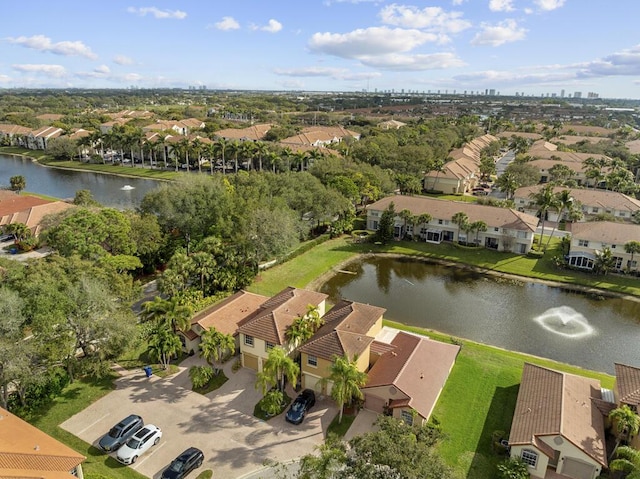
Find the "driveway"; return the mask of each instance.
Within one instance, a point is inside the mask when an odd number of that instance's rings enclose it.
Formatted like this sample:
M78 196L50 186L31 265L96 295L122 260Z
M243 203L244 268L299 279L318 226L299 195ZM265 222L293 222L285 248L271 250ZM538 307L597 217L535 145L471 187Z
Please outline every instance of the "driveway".
M147 379L141 370L129 371L116 381L116 389L63 423L61 427L91 444L96 445L101 436L115 423L130 414L140 414L149 423L159 426L164 432L159 444L151 449L131 467L148 477L157 478L172 459L189 446L194 446L204 450L205 462L200 470L213 469L215 478L236 478L262 467L266 460L285 462L309 453L324 440L328 426L338 411L329 398L320 397L302 425L294 426L284 422L284 413L266 423L252 416L253 408L262 395L255 388L255 372L244 368L234 373L231 369L234 359L225 365L225 373L229 379L221 388L205 396L191 391L187 368L194 364L202 364L200 358L192 357L181 364L181 372L165 380L154 376Z

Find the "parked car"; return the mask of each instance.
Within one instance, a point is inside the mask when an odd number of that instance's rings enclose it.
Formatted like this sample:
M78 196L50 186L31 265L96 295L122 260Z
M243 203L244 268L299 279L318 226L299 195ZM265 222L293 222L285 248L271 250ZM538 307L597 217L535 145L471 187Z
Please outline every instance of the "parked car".
M204 455L202 451L194 447L190 447L173 460L170 464L167 469L164 470L161 476L161 479L181 479L187 476L192 471L200 467L204 460Z
M139 457L141 455L153 446L159 443L162 433L160 428L149 423L133 435L123 446L118 449L116 456L117 460L124 464L134 464Z
M144 426L144 422L141 416L131 414L110 429L109 432L102 437L99 442L99 447L104 451L109 452L114 451L121 447L128 439Z
M15 240L15 236L12 234L0 234L0 242L4 242L13 241Z
M312 389L305 389L299 394L291 405L286 414L285 420L293 424L301 424L307 413L315 403L315 395Z

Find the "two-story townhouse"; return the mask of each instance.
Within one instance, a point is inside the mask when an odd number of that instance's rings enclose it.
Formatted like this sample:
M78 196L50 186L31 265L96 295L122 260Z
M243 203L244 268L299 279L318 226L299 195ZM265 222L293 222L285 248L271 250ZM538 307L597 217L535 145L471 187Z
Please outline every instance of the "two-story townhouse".
M185 352L198 351L201 337L204 332L214 328L223 334L233 336L236 343L236 351L240 350L238 326L243 320L256 313L269 298L264 296L241 290L193 316L190 329L184 332L178 331Z
M48 142L52 139L57 138L64 134L64 130L60 128L48 126L49 127L44 127L31 131L26 137L26 147L33 150L46 150Z
M8 146L26 146L26 137L31 131L29 128L18 125L8 124L0 124L0 144Z
M328 379L331 373L331 368L335 356L344 357L345 355L351 360L355 359L359 370L363 372L368 370L370 363L370 346L376 336L382 328L382 320L385 309L378 307L346 300L341 300L331 308L323 318L324 323L311 339L299 348L301 356L301 377L302 387L313 389L319 393L331 394L332 383Z
M615 362L615 374L616 378L613 391L614 395L614 401L615 405L620 406L627 405L633 411L637 413L640 411L640 368ZM640 449L640 436L637 435L628 437L629 444L636 449Z
M221 138L227 140L250 141L256 142L263 140L266 134L273 126L272 124L257 124L249 127L238 129L240 128L231 128L219 130L214 133L215 138Z
M292 287L287 287L281 292L265 301L256 312L245 318L238 323L238 329L242 366L261 372L264 361L268 358L269 350L275 346L280 346L288 353L292 353L293 347L287 340L286 336L287 330L297 317L306 317L310 307L316 308L319 315L323 316L326 308L325 301L328 296L318 292L300 289Z
M624 221L630 221L634 213L640 210L640 201L622 193L607 190L578 188L554 187L552 192L556 194L568 189L575 203L581 209L583 216L579 221L587 221L601 214L607 214ZM513 199L517 209L533 215L537 214L537 208L530 196L539 192L543 188L542 184L519 188L515 191ZM558 218L559 210L548 210L547 215L549 221L556 222L567 218L568 212L564 212L563 218Z
M522 254L529 252L533 243L533 239L539 220L535 216L512 209L414 196L397 195L384 198L367 206L367 229L378 230L381 214L393 203L396 215L394 232L395 238L403 238L405 234L416 235L423 240L438 244L443 241L475 242L488 248ZM486 231L477 231L467 238L467 232L460 230L458 225L453 223L452 217L459 212L466 213L469 222L483 221L487 227ZM416 225L416 231L413 230L414 226L399 216L403 210L409 210L414 217L427 213L432 217L429 222Z
M619 222L596 221L598 222L576 223L571 226L571 238L570 251L566 259L569 266L589 270L593 269L597 253L607 248L611 251L614 259L613 269L620 271L639 271L638 262L638 254L625 253L625 244L634 241L640 241L640 225Z

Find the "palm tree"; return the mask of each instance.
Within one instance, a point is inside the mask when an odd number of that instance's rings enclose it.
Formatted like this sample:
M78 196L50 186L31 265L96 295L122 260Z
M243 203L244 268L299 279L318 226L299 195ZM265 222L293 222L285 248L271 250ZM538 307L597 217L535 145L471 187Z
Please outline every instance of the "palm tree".
M640 429L640 416L627 405L623 403L621 406L612 410L608 416L615 428L617 433L616 442L612 455L613 456L618 448L622 440L628 440L633 436L637 435Z
M27 225L23 223L18 222L16 223L11 223L5 226L4 231L8 234L13 234L17 243L22 242L28 238L32 235L32 231Z
M26 179L24 176L20 175L15 175L10 178L10 188L11 190L16 192L16 194L20 194L20 192L26 188Z
M627 271L630 271L631 267L633 263L634 255L636 253L640 253L640 242L638 241L629 241L624 245L624 249L626 253L631 255L630 259L627 263Z
M558 223L562 220L563 214L573 206L574 200L570 190L565 190L560 191L556 195L556 208L558 208L558 217L556 222L553 227L552 232L547 241L545 248L546 251L554 234Z
M222 162L222 170L223 174L226 174L226 165L225 154L228 144L227 140L224 138L220 138L215 142L215 147L216 151L220 153Z
M240 152L243 159L243 163L247 162L247 168L250 172L253 166L253 161L255 149L255 144L251 141L243 141L240 145Z
M339 423L341 423L345 404L350 404L353 398L363 399L363 394L360 388L366 384L367 378L366 374L358 369L356 355L352 361L346 354L343 356L334 356L333 362L330 368L330 373L329 380L332 382L331 395L338 405L339 409Z
M419 237L419 232L417 233L418 226L427 224L434 218L428 213L424 213L416 216L413 216L412 221L414 222L412 226L413 228L413 241L417 241Z
M183 346L177 334L162 324L157 324L150 332L148 340L149 355L153 358L157 359L161 364L163 369L167 369L171 359L171 357L177 355Z
M255 152L256 156L257 155L259 162L259 171L263 171L263 158L267 155L268 151L267 144L261 141L259 141L254 144Z
M197 158L198 168L199 173L203 172L202 171L201 164L201 158L204 145L201 140L197 137L192 141L192 150Z
M436 172L436 174L431 190L435 191L438 179L439 174L444 171L445 160L439 159L432 164L430 169L429 172L434 171Z
M237 173L238 171L238 155L240 151L240 145L237 140L233 140L228 143L227 148L230 153L234 156L234 172Z
M454 224L458 225L459 231L467 231L468 228L470 223L469 224L469 219L466 213L462 212L456 212L458 213L454 214L451 220ZM458 234L458 243L459 241L459 232Z
M190 172L190 165L189 154L191 147L191 142L188 137L184 137L179 140L178 145L180 152L184 155L187 172Z
M258 381L257 383L261 388L264 394L273 385L277 386L278 390L284 391L285 384L285 380L295 384L300 371L299 367L287 354L283 348L279 346L275 346L269 350L267 361L264 362L262 371L258 373L257 377Z
M179 304L176 299L166 300L156 296L153 300L143 303L142 308L142 317L144 321L153 321L159 324L162 323L168 325L172 331L187 331L191 325L191 317L193 313L190 307L186 305Z
M286 331L285 335L288 341L296 347L310 339L320 327L325 323L319 312L318 307L310 303L307 307L307 312L305 315L297 317Z
M195 271L200 276L200 285L202 293L206 293L205 283L215 272L217 264L213 256L207 252L200 251L195 253L191 256Z
M557 206L558 201L553 191L553 185L546 185L537 192L531 193L530 198L534 200L534 204L538 207L538 213L540 217L541 225L541 235L538 249L541 251L544 234L545 223L548 210Z
M235 340L232 335L221 333L214 328L204 331L201 337L200 349L201 353L199 354L212 366L217 376L222 367L216 368L214 363L222 361L228 352L232 356L235 352Z
M475 231L476 233L475 244L478 245L480 241L479 238L479 233L482 232L486 232L488 227L486 223L487 222L482 221L481 219L470 224L469 227L470 231Z
M407 225L408 223L413 221L413 215L411 211L407 209L405 209L400 212L398 216L404 221L403 230L403 236L406 235L407 229Z
M623 472L626 479L640 479L640 451L628 446L623 446L616 449L615 452L616 459L610 462L610 469L613 471L618 471Z

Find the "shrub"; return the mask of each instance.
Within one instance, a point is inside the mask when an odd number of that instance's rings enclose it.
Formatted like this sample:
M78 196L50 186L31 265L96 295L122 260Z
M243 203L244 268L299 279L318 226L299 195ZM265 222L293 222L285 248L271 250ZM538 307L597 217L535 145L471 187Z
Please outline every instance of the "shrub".
M511 458L502 462L497 465L499 479L526 479L530 477L527 464L523 462L520 458Z
M536 258L541 258L544 256L544 252L531 249L527 254L527 257Z
M189 369L189 375L194 389L201 389L205 387L213 377L214 373L212 368L207 366L194 366Z

